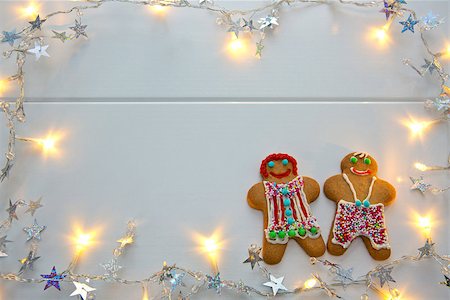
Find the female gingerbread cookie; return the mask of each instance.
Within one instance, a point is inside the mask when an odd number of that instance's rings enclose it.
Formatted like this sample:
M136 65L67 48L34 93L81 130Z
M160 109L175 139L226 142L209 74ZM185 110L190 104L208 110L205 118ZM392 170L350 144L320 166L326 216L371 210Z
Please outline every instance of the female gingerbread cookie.
M261 162L260 172L264 181L256 184L249 190L247 197L249 205L253 208L263 211L264 217L264 233L262 255L265 262L269 264L275 264L280 262L284 254L289 239L294 239L305 251L310 256L317 257L323 255L325 251L325 245L316 218L312 215L309 204L318 198L320 191L319 185L313 178L298 176L297 163L294 158L286 154L271 154Z
M373 157L366 153L361 152L357 152L346 155L341 163L342 174L336 175L327 179L324 185L324 192L327 198L337 203L337 210L327 244L328 251L334 255L343 255L347 249L355 238L361 237L370 255L377 260L384 260L388 258L391 253L385 221L384 212L384 206L390 204L395 198L396 192L394 187L387 182L376 177L378 169L377 163Z

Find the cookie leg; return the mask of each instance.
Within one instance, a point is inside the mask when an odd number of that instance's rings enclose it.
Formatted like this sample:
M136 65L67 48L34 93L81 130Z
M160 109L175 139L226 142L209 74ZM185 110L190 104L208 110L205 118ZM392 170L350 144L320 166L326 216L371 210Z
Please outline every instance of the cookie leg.
M285 251L287 244L272 244L268 242L266 238L264 238L263 241L262 255L264 262L271 265L276 264L277 264L281 261Z
M325 244L322 237L320 236L316 238L311 238L309 237L302 239L298 237L295 238L296 241L310 257L318 257L322 256L325 252L326 249Z
M331 230L329 236L327 244L327 249L330 254L337 256L343 255L346 251L348 249L341 246L342 245L335 244L332 242L333 234L333 230Z
M381 261L381 260L385 260L389 258L391 253L391 249L380 249L378 250L373 247L371 243L369 238L365 237L361 237L370 255L373 259Z

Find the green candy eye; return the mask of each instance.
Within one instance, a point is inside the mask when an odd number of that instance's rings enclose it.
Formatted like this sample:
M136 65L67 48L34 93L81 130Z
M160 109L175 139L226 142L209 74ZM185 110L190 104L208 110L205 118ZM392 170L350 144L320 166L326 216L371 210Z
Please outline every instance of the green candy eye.
M365 164L370 165L371 163L371 162L370 158L365 158L364 161Z
M354 156L353 155L350 159L351 162L355 164L356 162L357 164L358 159Z

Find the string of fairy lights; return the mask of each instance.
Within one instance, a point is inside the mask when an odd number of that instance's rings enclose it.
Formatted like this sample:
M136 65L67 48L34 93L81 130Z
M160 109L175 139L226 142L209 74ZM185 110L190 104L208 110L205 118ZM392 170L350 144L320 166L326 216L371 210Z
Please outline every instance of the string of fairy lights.
M368 9L386 19L386 24L372 33L379 43L385 43L391 33L418 35L427 55L422 66L405 57L402 61L421 77L434 76L440 91L436 96L425 101L425 108L438 113L438 117L431 121L411 121L407 124L413 135L419 135L431 125L448 121L450 110L450 89L447 84L449 75L444 68L443 58L450 57L450 46L436 51L429 46L427 32L434 30L444 23L444 19L431 12L424 16L419 15L409 7L405 0L390 0L365 2L340 0L335 1L317 0L278 0L247 10L227 9L209 0L190 1L184 0L88 0L75 2L72 7L42 15L39 3L32 3L22 8L29 21L23 28L0 31L0 41L10 48L3 53L4 58L15 62L16 73L0 81L0 97L12 84L16 84L19 92L15 101L1 99L0 106L6 118L7 128L9 132L5 164L0 173L0 181L7 179L16 160L16 142L30 143L40 148L47 154L56 152L60 135L52 133L42 138L17 136L17 125L26 121L24 103L26 98L24 65L29 61L29 57L34 56L36 64L42 58L50 58L51 50L48 44L49 38L65 43L81 38L88 39L89 27L84 23L83 16L86 12L100 8L110 2L137 5L162 13L169 7L204 10L214 14L218 25L232 35L230 50L238 55L245 45L242 40L249 39L254 42L254 53L257 58L262 58L264 49L272 31L283 26L281 11L301 5L339 3L343 7L354 6ZM189 299L200 292L209 289L220 294L224 289L238 293L266 297L289 294L299 294L321 290L326 296L346 299L337 290L349 286L363 286L362 300L368 300L370 290L386 299L399 300L402 294L396 287L392 272L397 266L407 263L418 263L426 260L435 262L440 266L444 279L441 283L450 288L449 267L450 257L436 252L434 242L431 238L431 217L420 217L418 224L427 239L416 255L406 255L377 266L361 276L354 276L352 267L348 268L327 260L311 258L311 265L319 265L329 270L334 276L333 281L326 281L315 271L300 287L288 288L283 284L284 276L277 277L263 264L260 256L261 248L252 244L248 250L248 257L244 262L259 270L266 280L261 288L254 288L240 281L222 279L216 259L221 245L215 238L204 238L201 244L211 263L211 273L205 273L163 263L162 269L143 279L131 280L120 277L121 269L120 258L129 246L135 242L136 222L128 221L126 233L116 241L120 244L113 251L112 258L100 265L104 271L102 275L82 274L76 272L77 263L84 251L92 244L94 236L92 232L76 232L74 257L65 270L58 272L56 267L37 278L27 278L28 273L40 257L37 253L41 234L47 228L35 219L32 224L23 228L30 246L24 258L19 260L20 266L17 272L1 273L0 279L24 283L45 284L44 289L53 288L61 290L60 283L71 282L75 289L70 295L85 300L95 298L96 281L128 285L135 285L142 288L142 300L148 300L151 293L149 286L152 282L160 287L161 298L174 299ZM35 201L9 201L8 217L0 223L0 257L7 257L7 233L23 207L32 217L42 205L41 198ZM411 177L412 184L411 189L425 193L440 194L446 192L450 187L437 187L425 181L423 177ZM73 16L74 22L65 30L53 30L51 20L60 15ZM414 166L421 172L445 172L450 169L450 156L446 166L428 166L418 161ZM187 281L195 282L188 286Z

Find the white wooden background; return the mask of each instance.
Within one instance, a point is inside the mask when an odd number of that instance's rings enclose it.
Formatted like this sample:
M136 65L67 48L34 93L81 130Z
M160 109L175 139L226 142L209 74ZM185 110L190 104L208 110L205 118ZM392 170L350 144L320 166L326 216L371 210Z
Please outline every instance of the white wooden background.
M399 199L386 212L393 248L392 258L415 253L424 241L414 224L414 211L432 212L434 217L433 236L439 252L449 253L448 194L434 197L409 190L409 175L421 175L411 165L418 160L433 164L445 164L449 148L447 124L437 124L420 140L412 140L401 121L412 116L422 120L434 117L419 102L379 102L388 98L418 100L437 91L430 78L421 79L401 63L401 58L409 57L421 63L423 49L417 49L417 37L393 33L396 39L393 46L381 52L362 42L366 25L382 24L382 14L361 14L359 9L342 10L338 7L316 7L283 14L282 26L268 39L264 59L233 61L221 50L226 36L214 23L214 17L204 12L171 10L164 19L155 18L148 12L131 6L112 4L85 16L91 39L60 46L53 41L49 50L53 58L27 65L27 89L32 103L27 104L28 121L17 132L23 136L43 136L51 129L62 131L66 135L60 144L60 156L46 159L25 144L18 144L18 161L9 180L0 189L5 209L8 198L43 199L44 207L35 214L39 222L47 226L38 253L42 256L29 276L38 276L49 271L53 265L62 270L70 261L73 249L68 239L75 223L101 229L98 243L83 256L78 268L80 272L101 273L100 263L110 259L116 239L123 234L127 219L136 218L139 226L136 243L121 260L124 278L142 278L160 269L163 261L209 272L210 267L206 258L196 250L195 232L206 235L220 227L226 243L219 262L223 278L243 281L262 289L263 275L240 263L246 258L248 244L261 243L262 215L247 206L245 195L252 184L260 180L258 170L260 162L268 153L281 151L294 155L300 163L300 173L314 177L322 184L329 176L339 173L339 161L349 151L364 149L376 157L380 166L380 176L396 185ZM437 264L423 262L399 267L393 274L405 299L449 299L448 289L437 283L443 280ZM290 244L283 262L269 269L276 275L284 275L287 287L299 286L314 271L331 280L323 268L310 266L308 258L296 244ZM73 286L65 282L62 293L54 289L43 292L43 286L1 282L0 297L10 299L68 299ZM25 236L21 228L30 224L32 218L27 216L20 219L7 237L15 242L8 245L11 257L0 260L1 271L18 271L18 260L26 254ZM343 257L323 256L347 267L354 266L354 275L361 275L376 264L357 240ZM98 299L141 299L140 287L94 283ZM312 207L327 235L334 213L334 204L322 195ZM19 20L7 11L17 3L2 2L0 12L0 28L15 26ZM443 16L448 16L448 2L413 3L425 13L429 7ZM449 182L447 173L433 173L427 179L443 187ZM347 299L358 299L363 289L350 288L338 291ZM443 31L433 32L436 45L449 37L444 24ZM7 74L13 69L10 63L1 61L1 74ZM224 291L222 299L249 298ZM231 103L223 100L240 101L266 100L272 103ZM323 293L313 293L303 299L324 299ZM200 294L199 299L212 299L213 291ZM0 139L4 150L6 131L2 128ZM311 100L299 103L278 102L284 100ZM47 2L46 8L64 4ZM331 34L332 24L338 27L337 33ZM335 102L323 102L324 97Z

